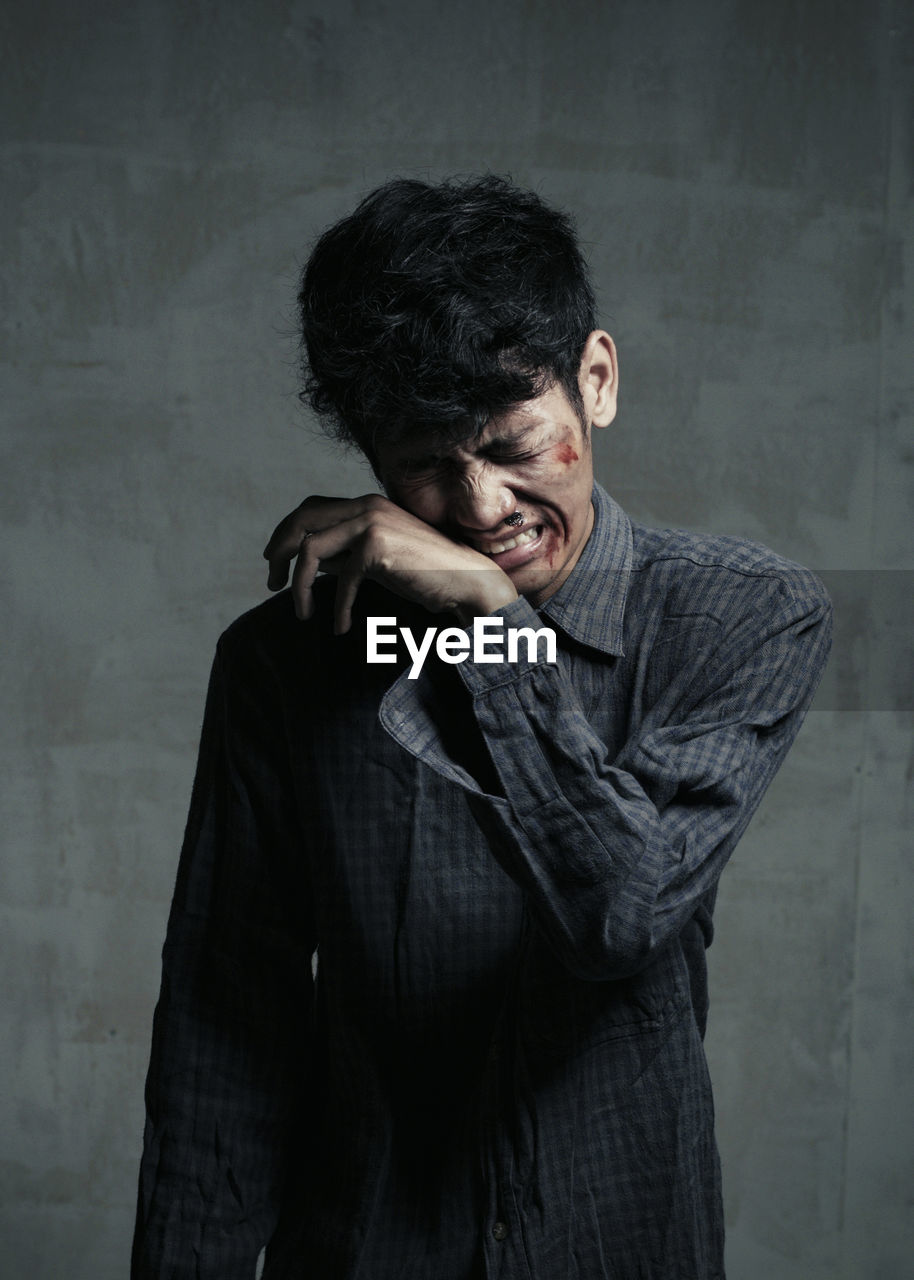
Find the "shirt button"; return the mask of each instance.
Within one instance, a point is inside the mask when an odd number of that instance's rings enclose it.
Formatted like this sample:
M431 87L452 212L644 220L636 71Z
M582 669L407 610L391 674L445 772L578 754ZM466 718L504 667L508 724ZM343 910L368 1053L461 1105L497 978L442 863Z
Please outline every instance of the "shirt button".
M508 1234L508 1227L504 1222L498 1221L492 1226L492 1235L495 1240L499 1242L505 1240Z

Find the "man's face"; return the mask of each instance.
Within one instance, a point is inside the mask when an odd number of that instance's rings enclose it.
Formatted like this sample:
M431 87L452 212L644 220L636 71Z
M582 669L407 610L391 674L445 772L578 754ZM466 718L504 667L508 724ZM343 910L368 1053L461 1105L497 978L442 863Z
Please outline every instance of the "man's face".
M537 606L554 593L571 572L590 534L593 522L592 495L593 471L589 436L563 390L557 386L492 420L478 437L452 447L437 448L421 441L379 450L376 470L392 500L439 531L482 552L507 574L516 590Z

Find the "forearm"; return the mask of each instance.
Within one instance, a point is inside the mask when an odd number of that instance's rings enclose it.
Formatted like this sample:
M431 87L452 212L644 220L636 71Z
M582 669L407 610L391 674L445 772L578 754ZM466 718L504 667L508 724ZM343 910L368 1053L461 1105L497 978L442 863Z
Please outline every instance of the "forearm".
M495 856L525 890L543 932L565 965L579 976L594 979L622 977L647 965L657 948L686 924L699 900L715 883L770 776L752 743L736 743L730 760L720 759L717 776L706 778L699 805L670 802L659 808L646 789L647 777L606 762L605 750L588 725L572 688L559 669L523 676L473 704L498 774L505 798L471 793L468 800ZM744 765L753 754L751 777Z
M140 1177L133 1275L137 1278L204 1280L251 1280L255 1258L275 1228L290 1149L300 1149L304 1095L302 1080L308 1056L306 1039L308 990L263 956L248 954L241 938L231 958L192 937L184 922L172 921L165 953L162 989L155 1017L152 1052L146 1087L147 1117Z
M821 664L816 652L818 621L799 612L770 619L768 633L756 636L748 655L743 635L687 672L645 716L615 759L588 722L566 667L524 662L495 668L466 664L458 670L472 703L472 713L493 764L500 794L478 783L471 770L444 759L434 737L435 699L425 698L421 758L465 787L469 802L495 856L525 891L542 931L566 966L583 977L612 979L642 968L661 944L681 930L716 879L799 727L812 687L794 678L796 668ZM396 725L396 701L389 709L388 728L406 742L406 709ZM524 622L524 602L505 610L506 621Z
M237 680L230 690L218 659L213 672L190 811L167 933L146 1092L147 1116L133 1256L132 1280L252 1280L256 1256L275 1226L289 1151L299 1145L311 998L310 949L313 945L306 885L294 874L297 826L289 787L284 785L281 737L276 733L254 738L254 726L269 722L262 695Z

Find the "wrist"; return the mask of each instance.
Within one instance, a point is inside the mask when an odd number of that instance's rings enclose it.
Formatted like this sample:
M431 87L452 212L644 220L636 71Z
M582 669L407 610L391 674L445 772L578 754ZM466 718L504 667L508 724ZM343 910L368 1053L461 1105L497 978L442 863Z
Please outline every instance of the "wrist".
M511 603L519 598L516 590L507 575L500 573L479 575L492 580L479 582L472 596L458 602L454 608L461 625L469 625L476 617L491 616L499 609Z

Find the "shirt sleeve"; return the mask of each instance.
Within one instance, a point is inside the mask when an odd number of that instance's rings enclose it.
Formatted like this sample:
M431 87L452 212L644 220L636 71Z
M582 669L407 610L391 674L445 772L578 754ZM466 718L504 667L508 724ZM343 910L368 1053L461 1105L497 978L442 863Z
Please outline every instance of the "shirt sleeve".
M151 1061L146 1086L147 1116L131 1270L133 1280L253 1280L257 1256L274 1231L290 1150L300 1153L299 1104L305 1094L311 999L313 932L307 913L307 887L301 881L297 816L282 723L268 713L270 691L234 673L220 643L209 686L197 770L164 949L161 990L154 1021Z
M682 930L716 880L799 729L824 666L830 644L831 612L826 594L811 573L792 574L789 586L767 578L740 587L734 616L714 644L685 654L666 688L613 759L588 722L565 665L520 659L510 666L466 663L457 668L488 754L485 768L475 769L443 746L455 736L441 720L431 678L397 681L382 705L382 723L401 745L462 788L496 858L522 888L549 944L573 974L595 980L623 977L644 968L664 943ZM499 610L507 626L539 628L543 623L523 598Z

